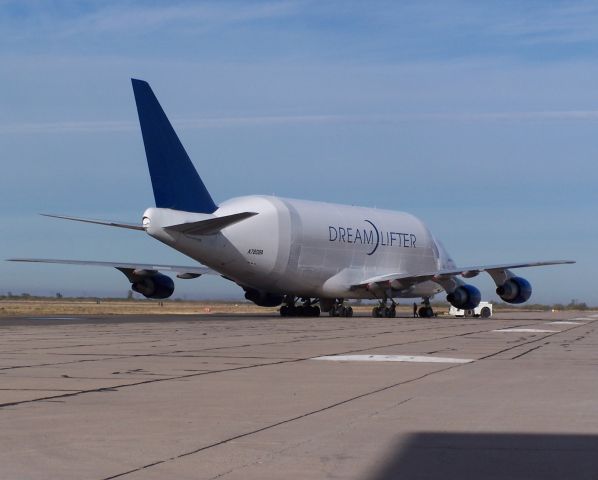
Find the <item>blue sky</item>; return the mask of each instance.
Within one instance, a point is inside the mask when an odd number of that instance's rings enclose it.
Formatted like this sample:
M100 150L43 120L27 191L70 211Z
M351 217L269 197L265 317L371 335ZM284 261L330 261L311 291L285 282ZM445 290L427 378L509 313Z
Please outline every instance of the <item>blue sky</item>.
M0 219L2 257L25 256L170 263L185 263L187 258L136 232L52 220L36 215L45 212L135 221L153 200L129 77L148 79L216 201L244 194L259 193L405 210L422 217L461 265L573 257L578 265L529 270L524 274L535 285L534 301L567 302L573 298L598 305L594 274L598 267L595 183L598 175L598 6L593 2L416 2L298 1L262 2L0 1ZM125 294L129 286L118 272L100 269L0 263L0 293ZM220 278L178 281L176 295L190 298L239 297L239 290ZM488 298L493 298L491 280L481 277L474 281Z

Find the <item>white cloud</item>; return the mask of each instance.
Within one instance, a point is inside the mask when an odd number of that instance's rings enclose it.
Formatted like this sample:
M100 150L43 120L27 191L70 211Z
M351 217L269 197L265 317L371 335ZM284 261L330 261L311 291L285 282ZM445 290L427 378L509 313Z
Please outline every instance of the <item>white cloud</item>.
M288 1L255 3L239 2L166 2L162 4L150 6L107 2L91 12L79 11L75 8L44 8L43 4L25 8L25 14L18 16L4 15L4 35L16 39L23 39L34 35L38 38L46 36L61 38L91 34L112 34L117 33L136 34L163 29L194 31L204 31L227 26L285 17L297 12L303 2L287 0Z
M67 33L75 33L92 30L97 32L116 31L129 31L150 30L176 24L183 24L188 28L199 30L233 24L243 23L286 16L296 11L296 3L285 2L250 4L232 2L228 3L218 2L218 3L174 5L144 8L138 7L125 7L107 8L79 19Z
M528 44L555 43L568 43L589 42L598 40L598 5L582 2L536 9L529 9L525 14L517 16L504 16L488 25L491 32L500 35L514 37Z
M174 129L189 130L219 128L291 125L346 124L370 124L436 121L444 121L448 122L459 121L469 122L492 121L516 122L559 121L598 121L598 110L570 110L568 111L540 111L494 112L418 113L355 115L350 114L250 116L198 118L173 119ZM108 121L32 122L0 124L0 135L19 134L50 134L124 132L134 131L139 128L135 121Z

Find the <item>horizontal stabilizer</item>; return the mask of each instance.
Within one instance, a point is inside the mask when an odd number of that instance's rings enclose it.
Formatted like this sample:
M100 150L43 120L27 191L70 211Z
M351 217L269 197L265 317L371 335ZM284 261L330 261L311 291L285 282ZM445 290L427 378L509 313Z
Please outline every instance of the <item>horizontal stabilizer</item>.
M165 227L166 230L174 231L188 235L209 235L217 233L224 228L232 225L258 214L254 212L242 212L234 214L211 218L204 220L174 225Z
M120 222L99 220L82 218L78 217L66 216L50 214L40 214L40 215L53 218L65 219L75 221L116 227L144 231L143 225L127 223Z

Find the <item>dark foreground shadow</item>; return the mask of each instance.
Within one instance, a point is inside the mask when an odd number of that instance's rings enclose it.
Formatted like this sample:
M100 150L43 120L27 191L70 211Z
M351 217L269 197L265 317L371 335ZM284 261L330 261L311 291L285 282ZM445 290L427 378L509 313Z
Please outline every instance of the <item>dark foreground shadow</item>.
M472 434L426 432L413 434L398 444L394 454L381 463L380 468L367 477L367 480L425 480L432 479L455 480L483 479L502 480L598 480L598 436L591 435L540 434L497 433Z

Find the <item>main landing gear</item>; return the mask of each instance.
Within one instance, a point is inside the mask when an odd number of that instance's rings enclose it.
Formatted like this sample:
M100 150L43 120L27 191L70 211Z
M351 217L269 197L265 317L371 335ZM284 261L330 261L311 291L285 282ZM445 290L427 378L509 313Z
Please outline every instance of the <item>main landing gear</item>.
M372 317L379 318L385 317L386 318L396 318L396 308L397 304L391 298L391 304L387 306L386 300L380 302L380 304L372 309Z
M338 299L332 306L329 311L329 316L334 317L353 317L353 311L352 307L343 305L343 299Z
M280 310L280 316L285 317L320 317L320 308L314 304L319 300L302 299L303 303L300 305L295 304L296 301L294 297L286 296Z
M434 312L430 304L429 298L424 298L421 306L418 311L418 316L422 318L430 318L434 317Z

